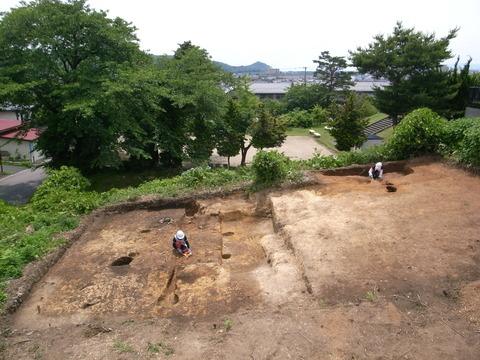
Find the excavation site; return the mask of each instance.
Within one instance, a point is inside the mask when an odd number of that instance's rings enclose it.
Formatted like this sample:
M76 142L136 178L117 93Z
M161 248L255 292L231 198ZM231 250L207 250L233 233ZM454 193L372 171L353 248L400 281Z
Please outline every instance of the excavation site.
M176 202L130 203L92 214L84 231L34 285L24 299L6 318L8 329L6 359L139 359L162 358L195 359L480 359L480 177L440 162L426 160L386 164L384 180L369 180L364 166L310 173L311 183L295 188L285 188L258 193L238 192L216 196L193 197ZM172 250L172 239L179 228L187 235L193 253L186 258Z

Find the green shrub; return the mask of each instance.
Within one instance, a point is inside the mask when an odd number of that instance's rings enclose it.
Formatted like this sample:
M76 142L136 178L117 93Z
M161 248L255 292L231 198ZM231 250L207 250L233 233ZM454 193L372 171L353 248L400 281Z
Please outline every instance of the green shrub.
M312 119L313 126L319 126L328 122L330 115L329 111L326 109L318 105L317 105L312 109L310 111L310 115Z
M284 155L275 150L271 151L265 151L261 150L253 157L252 168L253 169L256 183L265 185L277 183L285 179L288 174L288 165L289 159Z
M40 186L38 188L35 194L37 196L43 196L43 194L47 193L53 189L58 190L62 190L69 191L73 190L82 191L86 190L90 187L90 183L88 179L83 176L77 168L71 167L63 166L58 169L48 169L48 177L44 183Z
M393 157L397 159L407 158L411 156L423 155L425 154L434 153L438 150L443 137L446 124L445 120L428 108L420 108L409 113L400 123L395 129L394 132L387 145Z
M79 214L84 214L98 207L101 203L101 199L96 192L88 192L87 190L90 186L90 182L84 177L83 177L78 169L71 167L62 166L59 170L48 170L48 176L45 182L39 186L31 200L32 207L38 211L55 211L60 213Z
M477 167L480 166L480 123L478 122L469 128L464 132L464 137L458 146L458 150L455 155L460 162L468 166L473 166Z
M286 123L288 127L298 127L305 128L312 127L313 125L313 120L311 115L309 111L305 110L294 110L286 114L281 117Z
M367 164L379 161L387 161L392 159L387 147L379 145L365 149L347 152L341 152L335 155L324 156L324 155L317 154L311 159L304 162L304 163L307 168L317 170L334 168L348 166L354 164Z
M457 150L461 142L464 138L466 131L480 122L480 118L463 118L461 119L448 121L445 127L443 136L442 143L444 147L444 154L451 154Z

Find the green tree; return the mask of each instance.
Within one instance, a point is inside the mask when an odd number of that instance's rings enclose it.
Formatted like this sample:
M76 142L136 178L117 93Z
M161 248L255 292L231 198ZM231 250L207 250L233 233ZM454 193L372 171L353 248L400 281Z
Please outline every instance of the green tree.
M187 42L180 45L173 58L163 59L159 66L161 84L168 90L167 96L163 97L159 105L164 111L157 119L155 132L161 160L167 166L177 166L181 164L182 159L187 158L197 162L203 162L208 160L215 145L215 136L216 124L221 121L223 115L226 110L228 97L223 90L233 82L232 76L223 71L213 63L206 50Z
M444 116L450 119L459 118L463 117L465 114L465 110L468 104L469 88L474 85L472 79L470 75L470 64L472 60L471 57L459 72L458 65L460 61L460 57L458 56L453 69L450 73L450 86L456 90L456 94L452 97L450 101L447 105L448 107L443 113Z
M456 37L457 29L453 29L444 38L436 39L434 34L428 34L417 31L413 28L405 28L399 21L395 27L392 34L388 36L378 35L374 37L374 41L365 48L359 48L351 53L351 59L354 66L362 73L368 73L378 78L386 78L391 84L382 89L376 88L375 95L377 106L380 110L390 115L396 123L400 117L414 109L425 106L429 107L436 111L443 112L446 104L455 94L455 89L449 81L449 72L442 68L442 63L453 56L448 48L451 40Z
M52 161L54 165L69 164L85 169L116 165L118 161L118 152L122 149L128 152L127 144L120 141L126 130L133 132L140 131L136 117L127 119L117 114L116 105L111 103L114 99L108 95L120 75L149 62L148 58L139 49L134 27L120 18L110 19L105 12L91 9L84 0L72 0L65 2L58 0L38 0L23 4L2 15L0 23L0 102L14 103L30 109L32 114L30 125L44 129L37 145Z
M327 106L329 103L329 92L327 88L322 85L318 84L297 84L290 87L282 100L284 104L286 111L291 111L296 109L303 110L308 110L313 108L314 106L319 105L323 107Z
M333 104L330 110L333 115L333 119L330 124L331 128L330 132L335 139L337 149L343 151L348 151L355 146L361 146L366 139L364 132L367 122L365 119L362 107L362 98L353 93L349 93L346 98L344 104Z
M235 156L240 153L241 145L244 139L244 134L237 131L238 122L241 121L241 116L237 102L230 98L228 104L228 109L222 121L217 124L216 137L216 148L219 155L227 157L228 166L230 167L230 157Z
M317 60L312 61L318 65L314 75L318 80L320 84L326 87L331 94L337 91L347 91L353 85L353 81L351 79L351 72L346 72L347 62L345 58L340 56L334 56L330 55L329 51L323 51Z
M219 123L220 128L216 131L217 145L223 148L219 150L224 152L225 156L232 156L236 149L240 150L242 166L246 164L246 157L249 150L252 146L259 148L265 148L279 146L285 138L285 133L286 129L282 122L271 114L258 99L249 89L247 79L237 79L232 90L229 94L230 98L228 109L223 122ZM237 141L237 145L232 143Z
M266 110L263 105L261 105L258 112L258 119L252 124L251 133L252 138L251 143L255 148L260 149L276 147L281 145L284 141L286 137L286 126L279 119L275 117Z

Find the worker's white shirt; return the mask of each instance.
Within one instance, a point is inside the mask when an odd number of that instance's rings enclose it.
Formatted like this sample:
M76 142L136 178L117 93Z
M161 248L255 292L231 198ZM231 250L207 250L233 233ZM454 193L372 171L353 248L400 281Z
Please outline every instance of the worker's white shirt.
M379 171L379 178L383 178L383 164L381 162L377 162L373 170L372 166L369 170L369 176L372 177L373 177L373 173L374 169L376 169L375 170Z

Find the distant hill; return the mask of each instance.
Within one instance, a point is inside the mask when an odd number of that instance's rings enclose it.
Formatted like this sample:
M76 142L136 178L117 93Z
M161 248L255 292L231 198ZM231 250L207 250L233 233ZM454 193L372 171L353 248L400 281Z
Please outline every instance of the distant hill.
M263 73L267 72L272 69L272 67L262 62L256 62L250 65L234 66L221 62L217 61L213 61L215 64L225 71L237 74L243 73L248 74L246 73L254 74ZM163 59L167 59L172 57L172 55L155 55L151 54L152 58L157 62Z
M214 61L214 63L220 67L225 71L233 73L262 73L267 72L272 69L270 66L264 63L260 62L256 62L250 65L242 66L235 66L229 65L225 63Z

